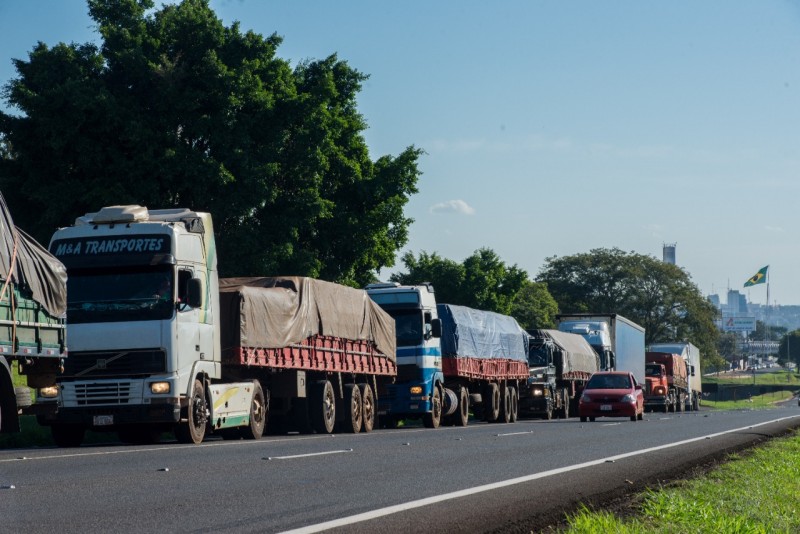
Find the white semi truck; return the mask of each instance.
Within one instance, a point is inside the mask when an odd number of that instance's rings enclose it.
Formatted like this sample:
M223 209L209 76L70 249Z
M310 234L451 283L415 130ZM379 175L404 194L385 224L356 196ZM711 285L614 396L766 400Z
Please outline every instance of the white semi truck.
M38 402L56 404L56 412L40 416L40 423L50 426L58 446L78 446L87 430L116 431L124 442L154 441L165 431L173 431L180 442L198 443L210 432L230 437L260 438L269 420L287 423L300 430L332 433L336 424L353 432L372 430L379 389L396 375L394 322L360 290L300 277L218 279L216 250L211 215L186 209L149 210L140 206L111 206L78 218L74 225L56 231L49 248L67 267L67 315L70 355L56 391L41 391Z

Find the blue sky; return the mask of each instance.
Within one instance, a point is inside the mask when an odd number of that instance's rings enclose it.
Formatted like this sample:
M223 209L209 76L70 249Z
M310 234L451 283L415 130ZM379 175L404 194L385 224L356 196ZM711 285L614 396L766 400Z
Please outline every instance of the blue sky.
M242 29L285 37L277 55L293 62L336 55L368 76L358 104L370 127L365 134L373 159L414 145L422 149L420 191L408 205L407 214L415 219L406 250L434 252L459 262L481 247L491 247L507 264L516 264L535 277L547 257L568 255L606 246L661 257L663 243L677 243L677 263L686 269L703 293L725 293L728 287L746 292L752 302L766 303L765 286L742 289L743 283L765 265L770 265L770 300L779 304L800 304L800 244L798 240L800 185L800 1L655 1L577 2L441 0L434 2L215 0L210 4L226 25L240 20ZM84 0L0 0L0 84L16 76L10 59L24 58L36 43L97 41Z

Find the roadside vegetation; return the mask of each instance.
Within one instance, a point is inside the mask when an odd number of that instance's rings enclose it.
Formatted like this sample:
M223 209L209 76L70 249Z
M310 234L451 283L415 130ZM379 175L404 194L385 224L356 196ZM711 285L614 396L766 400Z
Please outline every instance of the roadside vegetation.
M568 517L567 533L598 533L613 532L618 534L635 533L747 533L800 532L800 514L796 514L797 496L800 492L800 436L796 432L792 437L776 440L742 455L732 455L730 461L711 471L701 478L679 482L668 487L651 490L639 496L639 515L622 519L606 511L593 511L586 508Z

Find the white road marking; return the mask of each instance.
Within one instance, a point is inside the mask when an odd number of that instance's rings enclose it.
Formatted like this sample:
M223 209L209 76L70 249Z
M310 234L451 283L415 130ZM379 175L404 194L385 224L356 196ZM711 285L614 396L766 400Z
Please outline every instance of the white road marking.
M615 422L617 423L605 423L601 425L603 426L617 426L622 424L619 422Z
M286 531L281 534L309 534L366 521L409 510L454 499L557 475L602 464L666 449L745 430L789 419L800 417L796 415L772 420L757 424L658 446L573 465L479 486L378 509L368 512Z
M336 454L344 453L353 452L353 448L349 449L337 450L303 454L282 456L268 457L264 459L271 460L281 460L301 458L317 456Z
M517 432L509 433L497 434L494 436L498 437L509 436L519 435L530 434L534 433L534 431L525 431L523 432Z

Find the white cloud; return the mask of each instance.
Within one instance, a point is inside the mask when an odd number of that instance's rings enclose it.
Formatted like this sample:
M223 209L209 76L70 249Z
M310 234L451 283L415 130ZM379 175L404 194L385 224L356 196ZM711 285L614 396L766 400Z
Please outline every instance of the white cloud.
M457 200L452 200L436 204L430 207L430 213L455 213L465 215L473 215L476 210L464 201L459 199Z
M784 231L783 227L778 227L766 225L764 228L766 231L776 233L783 233Z

